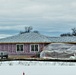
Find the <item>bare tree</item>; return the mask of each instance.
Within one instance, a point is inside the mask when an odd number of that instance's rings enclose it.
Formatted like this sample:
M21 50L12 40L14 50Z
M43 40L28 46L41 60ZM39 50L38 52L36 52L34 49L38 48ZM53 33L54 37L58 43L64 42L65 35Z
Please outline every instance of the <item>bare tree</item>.
M76 36L76 28L72 28L72 35L75 36Z
M25 27L25 32L29 32L33 29L30 25L29 27Z
M29 27L25 27L25 31L24 32L20 31L20 34L32 32L30 31L33 29L30 25Z

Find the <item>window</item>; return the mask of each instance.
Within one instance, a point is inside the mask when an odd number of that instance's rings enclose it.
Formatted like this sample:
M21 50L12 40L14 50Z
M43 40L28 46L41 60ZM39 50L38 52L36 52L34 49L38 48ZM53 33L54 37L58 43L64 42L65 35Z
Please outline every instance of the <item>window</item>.
M17 44L17 51L23 51L23 44Z
M30 47L31 51L36 52L34 51L39 51L39 45L37 44L31 44Z

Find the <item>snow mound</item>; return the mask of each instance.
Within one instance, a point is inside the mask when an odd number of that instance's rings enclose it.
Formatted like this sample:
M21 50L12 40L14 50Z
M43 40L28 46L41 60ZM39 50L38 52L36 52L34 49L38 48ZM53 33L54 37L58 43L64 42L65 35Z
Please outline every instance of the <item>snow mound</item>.
M75 54L76 56L76 45L72 44L58 43L53 43L51 44L50 44L44 47L43 51L40 53L40 58L45 58L43 57L50 58L74 58ZM71 57L72 55L73 57Z

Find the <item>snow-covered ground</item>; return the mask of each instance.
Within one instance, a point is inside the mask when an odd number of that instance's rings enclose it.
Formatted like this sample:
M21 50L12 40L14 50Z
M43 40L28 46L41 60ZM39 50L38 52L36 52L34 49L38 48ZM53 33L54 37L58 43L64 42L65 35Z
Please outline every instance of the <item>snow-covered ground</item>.
M5 62L0 62L0 75L22 75L24 71L25 75L76 75L76 63L74 62L43 62L39 61L41 62L37 61L3 61Z
M76 66L76 62L56 62L44 61L2 61L1 63L0 61L0 66Z

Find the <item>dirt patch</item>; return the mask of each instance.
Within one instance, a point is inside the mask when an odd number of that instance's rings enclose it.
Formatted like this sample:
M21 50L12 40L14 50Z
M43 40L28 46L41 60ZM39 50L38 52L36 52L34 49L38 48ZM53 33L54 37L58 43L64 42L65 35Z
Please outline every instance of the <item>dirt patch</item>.
M32 58L30 56L22 55L9 55L8 58L11 59L21 59Z

